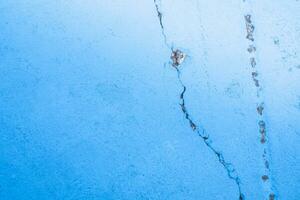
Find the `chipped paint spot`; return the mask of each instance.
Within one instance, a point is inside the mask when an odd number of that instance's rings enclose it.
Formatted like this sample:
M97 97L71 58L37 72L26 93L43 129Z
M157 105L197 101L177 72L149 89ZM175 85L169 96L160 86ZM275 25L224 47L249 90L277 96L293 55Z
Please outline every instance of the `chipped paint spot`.
M184 60L186 56L181 50L177 49L175 50L173 50L170 59L171 57L172 62L172 66L177 68L177 67L181 65Z
M269 195L269 200L275 200L275 193L274 195L273 193Z
M262 178L263 181L266 181L270 178L266 175L263 175Z

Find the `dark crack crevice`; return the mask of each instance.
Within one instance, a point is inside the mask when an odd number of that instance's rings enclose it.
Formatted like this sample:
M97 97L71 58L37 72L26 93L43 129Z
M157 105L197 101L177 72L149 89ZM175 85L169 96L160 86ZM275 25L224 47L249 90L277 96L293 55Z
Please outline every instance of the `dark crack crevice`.
M170 46L167 41L167 37L165 33L165 29L162 21L162 17L163 17L162 13L160 9L160 7L158 3L158 0L154 0L155 8L156 8L157 16L159 20L160 25L162 34L163 36L165 45L169 48L170 48Z
M212 144L212 142L209 136L206 132L204 128L196 124L192 119L191 115L190 115L186 106L185 94L187 90L186 86L183 82L181 76L181 72L179 69L186 56L181 50L177 49L175 50L168 44L163 22L163 15L158 4L158 0L154 0L154 4L156 9L161 29L162 34L164 38L165 45L171 50L171 55L172 65L176 70L177 74L177 78L182 88L182 92L180 94L180 104L181 109L193 132L197 133L198 136L202 139L204 143L215 155L218 159L218 161L223 167L226 171L229 179L233 180L238 189L239 195L237 200L245 200L244 194L242 192L241 185L241 181L236 170L232 164L226 161L222 153L217 150Z
M222 153L220 152L214 147L213 146L209 136L203 128L198 126L193 120L186 107L186 103L185 96L184 96L187 90L187 88L183 83L182 79L181 78L181 73L177 66L176 68L177 74L178 79L182 87L182 91L180 94L180 103L181 109L185 117L185 118L189 123L190 127L192 131L196 132L198 136L200 136L203 141L208 148L213 152L218 159L219 162L223 167L226 171L229 178L234 181L238 188L239 194L239 200L245 200L244 194L242 193L241 186L241 181L237 173L237 172L232 164L226 161Z

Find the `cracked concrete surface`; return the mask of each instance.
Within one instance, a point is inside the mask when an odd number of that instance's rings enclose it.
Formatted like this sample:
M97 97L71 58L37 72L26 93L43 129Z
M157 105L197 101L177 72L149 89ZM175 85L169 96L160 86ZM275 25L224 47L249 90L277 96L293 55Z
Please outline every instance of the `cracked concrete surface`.
M239 192L238 199L240 200L244 200L245 198L242 192L241 186L240 182L241 182L235 169L232 164L225 161L224 157L214 146L213 148L212 142L209 137L204 128L200 127L197 126L190 115L186 106L185 100L185 96L184 96L187 89L187 88L184 84L181 78L181 74L180 67L185 57L185 53L178 49L175 50L171 49L172 53L171 54L172 66L176 69L178 80L179 81L182 88L182 91L180 95L180 103L181 109L186 119L189 123L191 129L199 135L203 140L205 144L217 157L220 163L224 168L227 172L228 177L234 181L238 188L238 194ZM156 8L159 21L165 41L167 41L167 37L164 30L163 22L162 13L160 10L156 0L154 0L155 6Z
M275 188L271 179L268 179L271 175L269 158L270 160L269 150L267 144L269 137L267 136L267 132L265 118L264 104L263 89L262 85L259 84L259 79L258 68L256 60L257 56L256 55L256 46L254 37L254 33L255 27L252 18L251 14L244 15L246 27L246 37L249 41L249 46L247 50L249 54L250 65L252 72L252 78L254 82L256 88L257 98L257 103L256 109L258 113L258 120L260 139L260 143L263 145L262 150L262 155L263 163L265 163L264 169L262 171L263 174L261 175L264 185L265 183L265 188L266 198L270 199L275 199L276 195L274 194ZM252 5L248 4L245 10ZM255 62L255 65L251 64Z
M33 1L25 0L20 2L0 1L0 75L1 79L0 90L0 199L86 199L129 200L133 199L242 200L273 200L282 199L295 200L300 198L298 189L300 173L299 167L300 121L299 97L300 63L299 57L300 47L300 2L295 0L285 1L230 0L226 1L182 0L119 0Z

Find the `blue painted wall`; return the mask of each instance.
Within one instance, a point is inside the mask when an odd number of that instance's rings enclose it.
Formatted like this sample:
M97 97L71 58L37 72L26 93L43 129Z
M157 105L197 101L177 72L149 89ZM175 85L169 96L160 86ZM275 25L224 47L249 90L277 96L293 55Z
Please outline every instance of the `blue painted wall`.
M0 200L80 199L115 200L149 199L226 200L238 199L241 193L246 200L271 199L273 193L276 199L296 200L300 198L300 161L299 157L300 137L300 2L296 0L282 1L245 1L163 0L159 1L117 0L94 0L54 1L38 0L0 0ZM180 107L182 87L175 68L171 66L170 56L172 51L171 47L182 50L186 55L184 62L178 67L182 82L186 88L184 99L190 117L200 130L204 130L209 136L210 148L196 132L192 130ZM254 32L256 51L253 55L246 50L252 43L246 39L247 32L244 17L247 13L251 15ZM258 122L261 118L256 109L259 102L264 104L263 119L266 125L267 143L261 144ZM256 59L260 88L255 87L252 75L253 69L249 61L252 56ZM228 174L228 170L234 174L235 180ZM268 180L262 180L262 176L268 174ZM266 159L270 165L268 170L265 165ZM163 27L160 26L159 13Z

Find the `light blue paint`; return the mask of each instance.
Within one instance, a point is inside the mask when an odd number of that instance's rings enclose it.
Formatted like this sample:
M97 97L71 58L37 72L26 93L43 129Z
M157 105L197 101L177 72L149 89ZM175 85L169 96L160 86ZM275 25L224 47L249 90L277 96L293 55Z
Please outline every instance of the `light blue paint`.
M230 200L238 199L238 189L216 156L191 129L179 106L182 89L175 70L170 64L171 50L165 46L154 1L122 0L27 1L1 0L0 8L0 199L7 200L74 199L121 200L144 199ZM246 200L263 200L267 193L261 180L263 164L256 108L256 90L251 77L245 27L243 1L209 1L157 0L161 11L167 42L188 54L180 69L183 82L187 88L185 95L186 106L193 120L207 131L214 147L233 165L241 181L241 188ZM251 1L245 6L251 6L257 50L257 62L263 93L270 159L270 176L276 197L291 200L299 199L300 173L299 155L300 139L300 48L300 1L268 1Z

